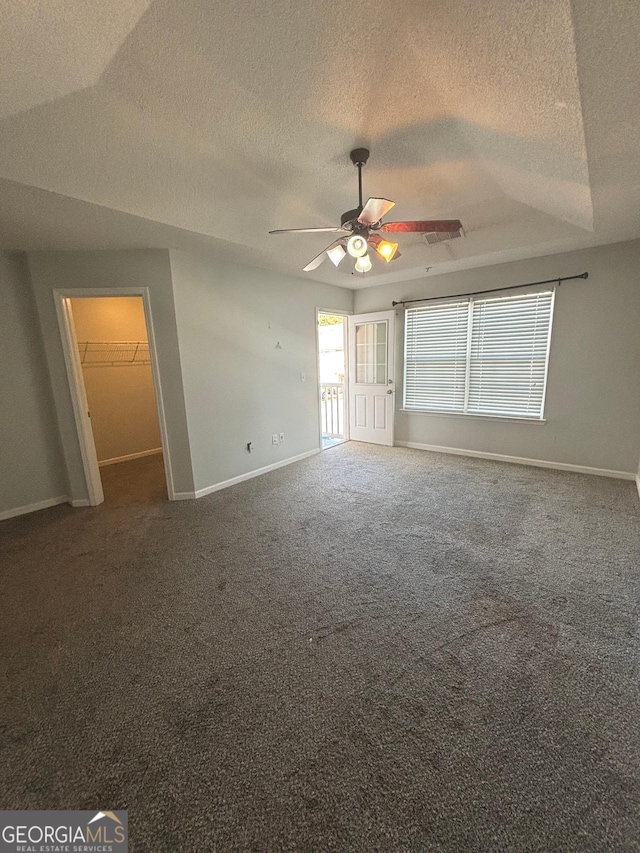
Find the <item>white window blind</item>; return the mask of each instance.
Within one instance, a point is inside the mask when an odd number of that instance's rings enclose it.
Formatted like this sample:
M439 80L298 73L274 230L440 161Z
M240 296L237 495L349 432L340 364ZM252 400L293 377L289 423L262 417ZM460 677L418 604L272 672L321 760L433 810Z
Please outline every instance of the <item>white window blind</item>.
M465 396L465 385L467 350L468 314L468 301L432 305L427 307L407 310L405 328L405 363L404 402L405 408L428 409L439 411L463 411Z
M543 413L554 296L553 290L531 294L438 303L406 310L404 405L406 409L542 419Z

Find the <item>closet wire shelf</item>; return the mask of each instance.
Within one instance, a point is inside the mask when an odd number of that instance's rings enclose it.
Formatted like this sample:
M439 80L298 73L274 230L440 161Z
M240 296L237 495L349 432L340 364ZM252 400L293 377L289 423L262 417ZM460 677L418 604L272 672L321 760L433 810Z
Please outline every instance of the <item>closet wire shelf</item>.
M151 364L148 341L86 341L78 343L81 365L88 367L101 367Z

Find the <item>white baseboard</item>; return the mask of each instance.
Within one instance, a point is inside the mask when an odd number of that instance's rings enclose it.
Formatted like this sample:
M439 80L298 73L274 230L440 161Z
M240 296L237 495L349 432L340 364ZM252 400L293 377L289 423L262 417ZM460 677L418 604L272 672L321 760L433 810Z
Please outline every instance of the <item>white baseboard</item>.
M229 487L252 478L260 476L269 472L317 454L321 451L318 447L314 449L285 459L221 482L198 490L194 492L180 492L174 494L174 500L185 500L203 497L212 493Z
M152 455L162 453L162 447L153 449L134 453L122 456L107 459L98 462L99 467L102 467Z
M52 498L37 502L27 505L6 510L0 512L0 521L52 507L70 501L67 495Z
M636 485L639 497L640 499L640 474L637 474L635 478Z
M464 449L422 444L414 442L396 441L397 446L448 454L458 455L544 468L629 480L637 479L635 473L604 469L565 463L519 457Z
M83 507L87 507L91 505L89 500L85 498L86 499L77 499L69 500L70 505L75 508Z

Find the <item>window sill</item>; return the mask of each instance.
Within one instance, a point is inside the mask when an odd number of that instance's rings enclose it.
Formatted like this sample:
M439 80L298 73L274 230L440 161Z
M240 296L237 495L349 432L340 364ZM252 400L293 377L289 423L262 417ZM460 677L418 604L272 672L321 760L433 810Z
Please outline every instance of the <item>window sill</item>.
M440 412L424 410L405 409L403 408L398 411L404 414L441 418L470 419L476 419L503 422L538 425L543 425L547 423L546 419L492 415L469 413Z

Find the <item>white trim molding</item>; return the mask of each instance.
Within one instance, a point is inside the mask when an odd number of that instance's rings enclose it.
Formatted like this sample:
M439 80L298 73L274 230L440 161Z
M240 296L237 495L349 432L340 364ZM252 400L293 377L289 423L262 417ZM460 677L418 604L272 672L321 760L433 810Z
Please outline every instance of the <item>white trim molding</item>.
M465 449L423 444L396 440L396 446L433 452L465 456L503 462L593 475L628 480L638 479L634 473L604 469L579 465L505 455Z
M90 505L99 505L104 499L98 466L95 445L79 354L70 298L64 296L62 291L54 290L54 297L61 337L61 342L67 374L78 439L85 479L86 491Z
M8 510L0 511L0 521L30 513L55 506L60 504L69 502L69 497L65 495L52 498Z
M107 466L139 458L145 457L162 453L162 447L161 447L121 456L109 458L98 462L99 467Z
M262 475L320 453L320 448L315 448L311 450L246 473L210 486L205 487L194 492L181 492L175 493L174 500L187 500L200 498L215 492L232 486L242 482Z
M640 499L640 472L635 478L636 485L639 497Z

